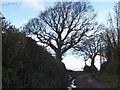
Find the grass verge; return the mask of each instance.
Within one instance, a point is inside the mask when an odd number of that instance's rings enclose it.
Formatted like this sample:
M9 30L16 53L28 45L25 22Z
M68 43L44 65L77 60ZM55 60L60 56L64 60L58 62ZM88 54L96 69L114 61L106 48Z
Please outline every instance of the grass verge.
M95 78L101 81L106 82L112 84L116 86L120 86L120 81L119 83L120 77L120 76L116 74L110 74L106 73L102 73L100 74Z

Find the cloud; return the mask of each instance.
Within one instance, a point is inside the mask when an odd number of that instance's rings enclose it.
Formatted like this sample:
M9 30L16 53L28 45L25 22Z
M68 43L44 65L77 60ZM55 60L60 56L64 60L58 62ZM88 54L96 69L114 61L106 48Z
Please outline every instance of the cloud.
M39 0L24 0L21 2L22 6L27 7L33 8L39 11L41 11L45 10L45 8L43 2Z
M109 13L114 14L114 12L113 8L107 8L109 9L99 10L98 12L98 16L97 21L98 19L99 23L102 23L107 24L108 15ZM103 18L103 16L104 16L104 17Z

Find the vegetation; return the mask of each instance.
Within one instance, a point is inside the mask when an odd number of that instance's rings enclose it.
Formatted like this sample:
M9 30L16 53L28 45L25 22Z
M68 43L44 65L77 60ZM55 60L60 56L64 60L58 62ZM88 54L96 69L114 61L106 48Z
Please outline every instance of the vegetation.
M120 73L119 67L120 63L119 57L120 53L120 22L119 24L120 20L120 2L118 2L115 6L115 10L114 8L115 14L113 18L111 14L109 14L109 16L108 21L107 19L108 24L107 26L103 25L98 25L94 33L94 35L91 34L92 36L88 38L84 38L84 39L81 44L76 45L75 50L76 51L78 52L78 50L80 54L84 55L85 63L84 71L91 72L96 71L96 68L94 64L95 62L95 58L98 54L100 56L101 68L100 70L106 72L114 74L116 74ZM91 59L91 67L87 66L86 61L89 59ZM107 61L102 60L101 57L107 58L106 59Z
M95 59L97 55L100 55L101 43L101 41L99 37L98 38L98 34L94 33L95 34L90 37L85 39L81 44L76 46L75 48L75 52L76 50L77 52L80 51L80 53L83 53L85 61L85 64L84 71L90 72L94 72L98 70L97 69L94 64L95 63ZM86 63L86 61L89 59L91 59L91 66L88 66Z
M82 73L80 72L73 72L69 70L66 70L64 65L61 61L64 54L69 50L80 52L81 55L84 55L85 63L84 71L89 72L95 72L98 70L95 66L95 58L98 54L101 58L102 57L106 58L106 62L100 58L101 65L100 74L97 78L108 82L117 83L119 78L118 74L120 74L120 57L119 59L120 51L120 1L115 6L115 14L113 18L111 14L109 14L108 24L107 26L103 25L97 25L95 19L96 15L93 8L89 2L58 2L52 7L50 7L44 11L40 13L38 17L31 19L27 24L22 27L22 32L17 28L10 23L5 20L5 17L0 17L2 24L0 26L2 29L2 64L3 88L59 88L63 88L67 86L68 78L67 79L68 74L77 75ZM37 42L27 35L36 35L40 42L47 46L41 46L37 44ZM49 47L53 50L56 56L54 57L47 51L46 47L47 47ZM86 61L91 58L91 66L87 66Z
M95 78L101 81L109 83L117 86L120 85L119 80L120 80L120 76L113 74L111 74L103 72L104 73L102 73Z
M4 27L2 35L2 56L2 66L3 86L1 87L6 88L59 88L57 87L63 88L67 86L67 76L65 68L62 63L57 60L49 53L47 51L45 48L45 47L37 45L35 40L31 39L30 37L26 37L25 34L21 33L18 31L15 30L17 29L11 26L13 25L11 25L6 28ZM7 23L6 25L8 25Z
M31 34L36 35L40 42L45 44L51 48L55 52L57 60L62 60L62 56L69 50L73 48L77 45L86 37L87 37L87 33L88 33L93 30L95 25L96 25L96 22L94 22L96 15L93 8L90 4L89 2L58 2L52 7L51 7L40 13L38 17L32 19L23 27L23 31L27 33L27 34Z
M104 41L106 46L106 50L105 57L107 58L107 62L106 63L102 65L101 71L105 71L109 73L116 74L120 73L120 67L119 69L120 65L119 67L120 63L120 57L119 59L120 51L120 37L119 39L120 33L120 22L119 24L120 20L120 2L118 2L115 6L114 12L115 10L115 15L113 19L110 13L108 21L108 27L103 28L105 29L105 34L101 35L104 37L102 37L103 43Z

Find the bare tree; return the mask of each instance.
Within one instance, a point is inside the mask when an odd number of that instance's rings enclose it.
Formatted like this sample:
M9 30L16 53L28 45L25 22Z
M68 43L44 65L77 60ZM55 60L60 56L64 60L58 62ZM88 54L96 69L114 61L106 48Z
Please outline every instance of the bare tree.
M111 13L110 15L109 13L108 23L108 27L106 31L107 32L107 36L111 41L111 43L115 44L113 45L120 44L120 0L115 6L114 11L115 13L113 18Z
M109 14L109 17L107 21L108 22L106 27L104 28L105 32L103 32L102 37L103 42L105 42L106 46L106 53L105 53L107 61L106 71L110 72L118 72L118 66L120 51L120 2L118 2L115 6L114 10L115 12L113 17L113 14ZM111 70L112 68L112 71Z
M119 53L118 55L119 51L120 47L119 49L120 45L120 2L118 2L115 6L114 10L115 12L114 18L113 19L112 14L109 14L108 23L108 28L106 30L106 41L108 49L108 53L111 53L114 58L115 55L116 59L117 60ZM112 55L108 56L109 57Z
M49 8L46 10L40 13L40 14L38 17L31 20L24 26L23 30L27 32L29 34L33 34L37 36L37 37L40 41L41 42L47 45L53 49L56 55L56 57L58 60L62 60L62 55L69 50L74 47L81 42L84 37L87 37L87 33L88 33L94 29L94 25L96 24L94 20L95 20L96 15L93 8L90 4L89 2L57 2L53 7Z
M98 35L96 36L94 36L90 38L85 40L86 41L81 42L83 43L81 44L77 46L76 45L76 50L81 52L81 51L85 54L82 54L86 57L85 60L86 61L89 59L91 59L91 66L94 66L96 56L99 55L100 55L101 45L101 41Z
M114 23L116 23L116 27L118 35L117 34L118 38L118 45L120 45L120 1L116 4L115 9L115 14L116 12L115 18L116 22Z

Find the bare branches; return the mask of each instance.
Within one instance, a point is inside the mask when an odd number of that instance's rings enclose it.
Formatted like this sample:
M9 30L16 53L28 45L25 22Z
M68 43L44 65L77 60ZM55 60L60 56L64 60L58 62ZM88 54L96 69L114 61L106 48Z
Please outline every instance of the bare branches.
M62 57L63 54L68 50L72 48L76 45L81 41L83 37L86 37L88 32L94 29L94 21L95 15L92 6L87 2L58 2L51 8L49 8L43 12L40 13L39 17L35 18L29 22L28 23L25 27L25 30L27 30L36 35L41 42L46 44L52 48L56 53L57 54L58 52L61 56L58 57Z
M97 54L98 56L101 51L101 38L96 35L98 34L95 34L95 35L89 38L85 38L87 39L85 40L79 45L78 44L75 48L77 52L78 51L83 52L85 57L89 58L93 61L91 61L91 65L94 64L95 56L96 58ZM86 60L88 60L87 58Z

